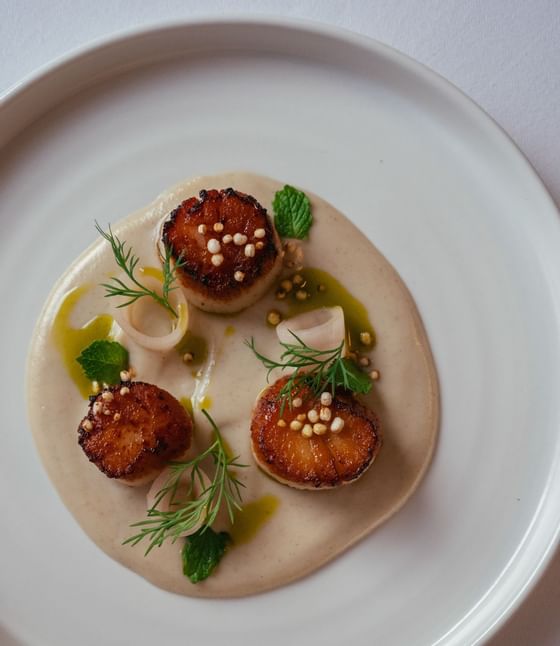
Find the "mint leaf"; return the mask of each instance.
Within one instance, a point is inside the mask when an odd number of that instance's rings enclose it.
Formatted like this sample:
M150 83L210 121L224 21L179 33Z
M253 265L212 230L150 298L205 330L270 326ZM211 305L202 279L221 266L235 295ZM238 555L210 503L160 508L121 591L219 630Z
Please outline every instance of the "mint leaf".
M106 340L96 340L87 347L82 352L76 360L82 367L87 378L91 380L109 384L116 384L120 382L120 372L128 367L128 351L120 343Z
M207 578L214 570L223 556L231 539L227 532L223 532L217 533L208 526L204 526L194 534L187 537L186 542L182 551L183 569L183 573L193 583L197 583Z
M337 387L342 387L355 393L365 394L369 393L372 387L372 382L368 375L361 371L351 359L343 358L335 364L335 382Z
M281 237L303 239L307 237L313 221L310 202L307 196L301 191L289 185L285 185L281 191L276 192L273 202L273 208L275 216L275 226L278 232Z

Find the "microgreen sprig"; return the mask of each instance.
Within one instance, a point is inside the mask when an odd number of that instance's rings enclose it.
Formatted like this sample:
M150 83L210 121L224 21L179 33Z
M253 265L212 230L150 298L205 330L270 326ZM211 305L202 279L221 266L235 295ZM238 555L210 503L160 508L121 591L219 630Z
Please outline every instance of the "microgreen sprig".
M249 466L238 462L238 457L228 457L222 436L216 424L207 411L203 409L202 412L208 420L213 430L215 438L213 443L204 451L189 461L170 463L171 475L161 490L157 493L153 506L147 510L147 518L130 526L140 528L139 532L125 540L123 544L130 544L134 546L145 539L149 540L146 555L155 547L160 547L168 538L174 543L183 533L194 528L203 520L201 532L213 524L222 506L225 505L229 518L233 523L235 510L241 510L241 487L245 486L229 468L243 468ZM210 485L205 485L201 471L201 463L207 458L211 458L214 463L215 473ZM183 474L190 469L190 484L184 500L177 500L178 487ZM170 496L170 511L161 511L157 509L158 504L168 495ZM202 490L198 498L192 499L196 482Z
M343 356L344 348L344 340L336 348L321 350L312 347L303 342L297 335L290 330L290 334L294 337L296 343L288 343L280 342L283 350L279 361L268 358L256 350L254 339L246 340L246 344L263 364L268 371L267 376L267 381L272 371L276 369L284 370L289 369L293 370L285 384L277 394L281 402L281 415L287 402L291 409L293 397L308 387L313 397L317 396L325 390L330 390L334 396L336 389L340 387L356 393L367 394L371 389L372 385L370 379L348 358Z
M161 297L157 292L146 287L135 277L135 272L139 259L132 251L132 247L126 247L126 242L119 239L112 231L110 224L107 232L95 221L96 229L104 239L110 243L116 263L134 284L130 286L117 277L111 277L112 283L101 283L106 290L106 297L118 296L129 299L117 306L119 308L128 306L143 297L148 296L164 307L174 316L178 319L178 315L169 300L169 293L178 287L173 285L176 279L176 271L186 263L180 257L172 264L172 250L166 244L162 270L163 274L162 293Z

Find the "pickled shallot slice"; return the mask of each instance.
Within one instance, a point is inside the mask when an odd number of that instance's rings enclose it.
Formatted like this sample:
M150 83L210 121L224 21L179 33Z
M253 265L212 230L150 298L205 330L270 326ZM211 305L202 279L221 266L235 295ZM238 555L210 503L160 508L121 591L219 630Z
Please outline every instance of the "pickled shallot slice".
M164 308L156 302L149 298L140 298L127 306L115 308L114 312L116 322L126 335L140 346L153 351L166 352L174 348L182 339L188 328L189 317L187 300L181 288L178 287L169 292L168 298L178 317L174 317ZM144 276L143 283L148 287L161 294L162 290L162 283L157 278L150 276Z
M343 356L346 352L346 333L343 309L339 306L319 308L296 316L286 320L277 325L276 332L280 342L286 344L293 344L298 342L294 335L304 344L317 350L326 351L339 347L344 340L345 344Z

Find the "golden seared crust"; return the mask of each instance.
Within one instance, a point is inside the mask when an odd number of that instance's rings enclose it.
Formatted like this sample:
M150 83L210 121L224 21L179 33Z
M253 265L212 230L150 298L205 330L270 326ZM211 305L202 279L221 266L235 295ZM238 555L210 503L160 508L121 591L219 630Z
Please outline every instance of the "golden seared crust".
M331 421L318 420L329 429L321 436L315 434L310 438L305 437L300 430L290 429L290 422L313 408L319 413L322 404L316 399L311 399L308 390L299 391L297 395L303 398L303 406L290 410L286 404L282 416L286 426L279 426L281 404L277 397L288 376L280 379L264 391L256 403L251 424L251 437L253 454L259 466L277 480L293 487L311 489L330 488L349 483L360 477L371 464L381 448L381 431L379 421L376 415L357 401L350 393L338 392L330 405ZM338 434L330 431L330 425L336 416L344 420L344 428ZM307 420L298 420L302 424L311 423Z
M278 236L264 208L251 196L229 188L222 190L200 190L200 198L192 197L182 202L171 214L163 226L162 241L170 247L175 261L180 255L184 264L178 271L179 278L186 289L197 296L193 302L202 301L202 307L206 301L229 304L238 300L272 271L280 266L279 262L281 249ZM224 257L222 263L217 267L212 261L213 253L206 247L212 238L220 243L219 253ZM237 244L232 240L224 243L224 237L233 237L236 233L248 237L245 243ZM254 256L248 256L245 252L246 245L254 245ZM264 237L256 237L254 232L260 229L264 231ZM242 280L235 279L236 271L243 274ZM220 228L219 232L214 230L216 223Z
M190 447L193 429L192 420L180 403L170 394L157 386L141 382L129 382L107 388L91 400L88 413L79 426L79 443L89 460L110 478L122 479L128 483L144 482L163 468L168 461L178 458Z

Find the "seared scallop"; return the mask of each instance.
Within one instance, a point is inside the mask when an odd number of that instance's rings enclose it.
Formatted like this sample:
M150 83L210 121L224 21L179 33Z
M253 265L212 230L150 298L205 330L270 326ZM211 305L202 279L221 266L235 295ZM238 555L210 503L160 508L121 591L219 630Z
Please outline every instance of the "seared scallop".
M88 413L79 426L79 443L88 458L106 475L130 485L139 485L153 480L161 469L171 460L180 458L189 448L192 440L193 424L191 418L180 403L170 394L157 386L141 382L128 382L107 388L91 399Z
M315 399L307 389L293 395L291 410L287 403L281 415L281 402L278 398L278 393L288 378L284 377L266 389L258 399L253 412L251 427L252 452L259 466L268 474L282 483L301 489L326 489L353 482L362 475L372 463L381 447L381 433L379 421L375 414L357 401L353 395L340 391L333 397L327 392Z
M162 240L171 250L174 261L181 258L183 264L178 268L178 275L190 302L203 310L222 313L235 312L248 307L261 297L271 286L281 269L282 257L280 240L264 208L251 196L228 188L224 190L202 190L199 198L191 197L180 204L170 215L163 225Z

